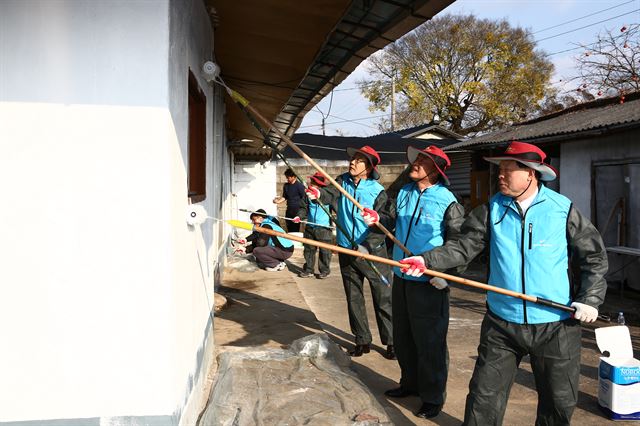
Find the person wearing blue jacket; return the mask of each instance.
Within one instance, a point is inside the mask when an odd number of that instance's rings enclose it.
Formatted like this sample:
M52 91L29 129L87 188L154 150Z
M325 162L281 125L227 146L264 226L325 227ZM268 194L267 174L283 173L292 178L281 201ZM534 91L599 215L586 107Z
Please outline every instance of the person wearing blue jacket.
M329 214L322 208L317 200L309 200L303 203L293 221L300 223L303 219L311 223L305 224L304 233L304 238L331 244L333 243L333 235L331 229L331 220ZM308 244L304 244L304 255L305 263L298 277L305 278L313 276L315 267L316 257L316 252L319 251L318 279L326 279L330 273L330 266L332 255L331 249L321 248ZM328 183L326 177L319 172L314 173L316 174L309 176L309 186L320 188L327 187ZM330 205L324 208L330 209Z
M391 309L391 289L364 259L340 253L339 262L347 303L350 326L355 338L355 348L348 353L352 356L357 357L369 352L372 339L367 317L363 289L364 278L369 281L377 324L382 344L387 346L384 356L389 359L396 359L393 344ZM306 190L309 199L318 199L325 204L330 204L337 213L337 245L383 257L388 257L384 234L376 228L369 228L358 208L335 187L330 186L320 189L311 187ZM376 167L380 162L380 158L376 150L366 145L360 148L347 148L346 152L350 156L349 171L337 177L336 182L340 185L368 211L379 210L387 203L387 195L382 185L377 181L380 177ZM392 274L387 264L376 264L377 270L387 278Z
M601 236L592 224L572 204L568 198L542 185L540 181L550 181L556 179L557 172L545 162L546 154L535 145L515 141L510 143L503 155L484 159L499 166L498 179L499 192L487 203L474 209L462 225L460 238L422 254L400 261L409 265L408 274L421 277L425 266L440 271L467 264L486 247L489 252L489 284L498 287L554 301L575 308L574 314L493 292L487 293L487 311L483 320L477 358L466 401L464 425L501 425L512 385L521 358L529 355L538 394L536 425L569 425L578 398L581 346L581 322L591 323L597 319L599 306L603 303L606 291L607 256ZM570 263L579 263L580 273L572 284L570 277Z
M251 252L256 259L259 266L263 267L266 271L273 272L284 270L286 266L284 261L292 256L294 251L294 247L291 240L262 233L257 233L256 241L253 243L254 247ZM282 233L286 233L275 218L261 213L265 210L260 210L251 214L250 218L255 225L276 231Z
M448 366L447 335L449 319L449 292L446 282L439 278L415 277L406 274L399 268L394 268L394 278L392 294L393 332L396 353L401 370L400 387L386 391L385 395L392 397L404 397L417 394L423 403L415 415L421 418L430 418L438 415L445 400ZM419 254L457 238L464 216L464 210L448 187L449 181L444 171L451 165L450 158L439 148L432 145L422 150L412 147L408 147L409 177L412 181L401 188L395 200L391 200L386 208L376 216L365 220L371 225L379 220L389 229L395 229L395 237L412 253ZM406 255L397 244L393 249L393 260L402 260Z

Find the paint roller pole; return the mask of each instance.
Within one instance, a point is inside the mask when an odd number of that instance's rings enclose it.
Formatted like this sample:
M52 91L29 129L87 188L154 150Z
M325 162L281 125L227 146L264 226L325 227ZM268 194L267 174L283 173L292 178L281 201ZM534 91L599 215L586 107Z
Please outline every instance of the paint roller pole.
M300 220L299 223L301 223L330 229L334 229L336 228L330 225L325 225L312 222L303 220ZM246 209L238 209L239 211L252 214L254 213L258 214L263 215L263 213ZM284 216L277 216L269 215L267 216L271 216L291 221L294 221L295 218L291 218Z
M312 159L303 151L287 136L277 128L257 111L253 106L251 106L247 99L234 90L224 86L232 99L240 104L250 112L268 129L273 131L284 140L287 145L289 146L313 167L330 181L333 186L337 189L361 211L364 211L364 207L350 194L330 176L325 172L323 168ZM400 241L396 239L394 235L379 222L375 225L400 248L404 252L409 255L413 255Z
M393 260L382 257L360 252L334 245L313 240L288 234L281 233L267 228L264 228L240 221L231 220L226 222L232 226L252 230L273 236L280 237L342 253L355 257L366 259L374 262L383 263L394 267L407 268L407 265ZM571 313L575 313L576 309L550 300L513 291L444 273L435 271L425 268L424 273L434 277L437 277L461 284L509 296ZM608 317L604 316L598 316L598 319L609 321Z

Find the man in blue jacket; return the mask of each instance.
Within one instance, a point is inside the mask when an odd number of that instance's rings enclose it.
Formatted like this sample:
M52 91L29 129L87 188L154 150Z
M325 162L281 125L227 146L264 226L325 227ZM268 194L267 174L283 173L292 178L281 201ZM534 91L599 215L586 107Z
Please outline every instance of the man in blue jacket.
M510 390L519 364L524 356L529 355L538 394L538 403L536 425L568 425L577 402L580 367L581 339L580 321L589 323L597 319L599 305L603 303L606 290L605 274L608 266L605 248L598 231L572 204L569 199L541 185L539 181L550 181L556 178L555 170L544 162L546 154L535 145L513 141L503 155L485 159L499 166L498 181L500 192L492 197L488 203L473 210L462 226L460 238L428 252L402 261L409 265L408 274L421 276L425 263L430 268L441 271L468 263L486 247L489 251L489 284L506 289L550 300L576 308L573 318L567 312L493 292L487 293L487 311L483 321L477 359L466 402L464 425L498 425L502 423ZM580 263L580 273L575 283L570 283L570 256Z
M432 278L429 283L426 277L415 277L406 274L399 268L394 268L394 278L392 295L393 331L396 352L401 371L400 387L386 391L385 395L392 397L403 397L417 394L423 403L415 415L422 418L431 418L438 415L445 400L448 366L447 335L449 319L449 290L446 282L440 278ZM444 171L451 165L447 155L439 148L433 145L421 150L409 146L407 153L410 168L409 177L414 181L402 187L397 196L381 214L380 219L387 229L395 229L395 237L412 253L420 254L456 238L464 218L464 209L448 189L449 181ZM407 255L396 245L393 249L393 259L400 260ZM364 220L373 225L378 219L374 213Z
M369 352L372 339L366 312L363 285L365 277L369 282L372 295L376 320L382 344L387 346L384 356L390 359L396 359L393 344L391 314L391 287L385 284L380 277L364 259L340 253L339 260L344 289L346 294L351 331L355 336L355 348L348 353L352 356L357 357ZM311 187L306 190L309 199L319 199L325 204L330 204L337 213L337 244L342 247L366 252L378 256L387 257L385 235L376 228L369 229L357 207L336 188L332 186L320 189ZM369 146L358 148L347 148L347 153L350 157L349 171L337 177L336 181L366 209L379 210L387 203L387 195L382 185L376 181L380 178L376 166L381 162L377 152ZM378 271L386 277L390 277L390 268L383 264L377 264Z

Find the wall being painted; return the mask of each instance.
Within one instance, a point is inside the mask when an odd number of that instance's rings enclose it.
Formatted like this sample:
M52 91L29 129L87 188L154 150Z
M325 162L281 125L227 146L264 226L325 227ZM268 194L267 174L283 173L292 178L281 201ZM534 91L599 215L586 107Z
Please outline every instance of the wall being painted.
M3 349L0 353L0 425L24 420L40 424L97 425L144 423L154 425L193 424L203 396L202 389L212 343L210 313L215 268L228 232L207 221L201 229L191 229L185 224L186 194L186 69L212 57L212 34L201 0L116 1L70 0L0 1L0 170L5 206L0 211L0 258L0 333ZM207 98L207 198L203 203L213 217L230 210L230 186L222 183L231 170L222 130L222 97L200 81Z
M251 210L264 209L268 214L277 215L278 213L277 205L273 203L273 199L281 193L281 187L276 193L276 163L272 161L263 164L257 163L250 163L240 162L236 164L233 178L235 199L236 206L233 215L234 218L249 222L249 213L238 212L238 209L244 209ZM246 235L250 232L238 230L238 235Z

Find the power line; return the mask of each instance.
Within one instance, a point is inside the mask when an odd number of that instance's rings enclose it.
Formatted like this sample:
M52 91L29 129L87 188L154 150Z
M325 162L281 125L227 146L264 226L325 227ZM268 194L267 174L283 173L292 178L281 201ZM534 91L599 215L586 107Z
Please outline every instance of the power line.
M545 28L536 31L532 33L532 35L549 30L555 28L574 22L602 13L609 10L623 6L630 3L636 2L638 0L629 0L629 1L604 9L583 16L564 22Z
M548 40L557 37L577 31L583 29L591 27L595 25L615 19L636 12L640 11L640 9L634 9L634 10L603 20L587 25L574 29L570 30L557 34L537 40L538 43L542 41Z
M341 119L338 121L331 122L327 123L324 124L328 125L349 122L353 122L358 124L362 124L356 122L361 121L368 120L383 117L385 117L389 114L381 114L379 115L359 118L353 119ZM316 127L320 127L323 125L321 124L316 124L314 125L310 125L300 126L299 129L301 128ZM330 116L337 118L341 118L332 115Z

